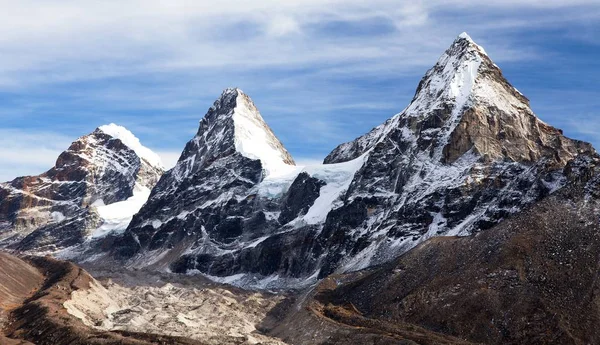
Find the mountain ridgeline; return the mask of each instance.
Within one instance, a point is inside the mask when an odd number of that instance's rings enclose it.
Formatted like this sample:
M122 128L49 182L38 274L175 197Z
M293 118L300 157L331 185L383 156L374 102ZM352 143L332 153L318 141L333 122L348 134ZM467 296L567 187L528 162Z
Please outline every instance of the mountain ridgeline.
M501 71L468 35L462 33L421 80L413 99L406 109L363 136L335 148L320 166L295 166L291 157L267 126L249 97L238 89L227 89L202 120L197 134L186 146L175 168L164 175L153 191L148 202L134 218L112 256L133 266L167 268L180 273L197 272L244 286L273 287L309 283L335 272L353 271L389 261L433 236L469 235L490 228L563 187L566 183L565 166L576 157L596 155L591 145L564 137L561 131L542 122L531 110L527 99L506 80Z
M98 228L105 222L97 206L122 202L132 197L138 189L149 189L154 186L164 171L160 158L148 149L142 146L137 138L123 127L112 125L103 126L73 142L70 147L59 156L54 167L39 176L19 177L10 182L0 184L0 245L23 251L54 253L62 249L82 244Z
M336 147L319 166L298 166L267 124L248 95L236 88L225 90L201 121L196 135L187 143L175 167L166 172L132 134L110 125L76 141L59 159L55 168L40 176L20 178L0 186L0 239L14 248L30 252L49 252L78 261L117 262L131 267L204 274L215 280L246 287L265 288L302 287L334 273L350 272L386 263L435 236L468 236L497 226L587 174L590 169L574 169L572 161L597 159L592 145L565 137L561 131L543 122L532 112L527 98L511 85L481 47L466 34L461 34L420 81L412 101L404 110L361 137ZM136 204L124 218L109 214L117 203Z

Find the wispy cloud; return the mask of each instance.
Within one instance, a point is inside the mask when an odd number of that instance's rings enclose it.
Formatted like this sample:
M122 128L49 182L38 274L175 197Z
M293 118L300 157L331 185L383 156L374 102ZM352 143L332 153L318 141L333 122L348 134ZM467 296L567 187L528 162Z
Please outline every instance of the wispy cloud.
M548 122L559 125L563 123L550 105L566 98L530 89L531 84L540 84L540 73L564 74L573 49L561 50L546 46L547 42L581 42L592 45L600 44L595 34L600 26L600 3L596 0L493 0L484 2L467 0L442 1L348 0L255 0L232 3L196 0L128 0L114 1L0 0L0 105L1 126L20 129L21 134L54 132L63 137L59 147L37 149L35 141L23 147L9 146L0 147L0 158L8 160L14 152L30 152L31 161L1 161L0 168L12 175L46 170L70 141L104 123L115 122L130 128L145 145L160 152L166 164L176 160L182 147L197 129L198 122L224 87L239 86L252 96L267 121L293 154L303 157L321 157L338 144L362 134L404 108L410 100L419 79L460 31L468 31L488 52L525 93L532 90L539 101L534 103ZM585 134L571 125L573 136ZM523 64L527 69L510 69L515 64ZM8 141L16 136L0 132ZM586 107L578 113L591 114Z
M93 2L59 1L30 1L1 1L0 22L2 53L0 80L5 87L106 78L193 68L260 68L278 66L296 67L355 62L365 66L384 62L388 68L400 69L416 65L429 65L432 54L438 54L452 37L467 28L484 37L493 30L544 25L591 15L598 9L598 1L493 1L474 5L472 1L399 2L384 0L376 0L367 4L357 0L346 1L326 0L280 1L264 0L235 3L199 1L147 1L133 0ZM557 17L555 13L544 13L528 18L518 15L519 10L553 10L561 8L563 16ZM440 17L459 9L462 14L460 21L439 21ZM372 31L369 35L353 35L352 26L356 33L374 28L376 22L381 28L388 24L393 30ZM494 7L495 15L487 14L490 7ZM329 24L338 25L338 31Z

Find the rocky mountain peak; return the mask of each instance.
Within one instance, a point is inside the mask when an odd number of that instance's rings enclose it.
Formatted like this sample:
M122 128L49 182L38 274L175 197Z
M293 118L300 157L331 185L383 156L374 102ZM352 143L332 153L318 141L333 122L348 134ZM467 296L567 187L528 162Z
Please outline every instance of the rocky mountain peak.
M247 158L260 161L266 176L287 171L295 164L293 159L264 120L251 98L238 88L229 88L224 90L201 121L197 134L186 146L176 167L175 176L180 180L209 165L216 160L236 153Z
M152 188L164 172L164 166L159 156L151 150L141 144L138 138L124 127L113 124L97 127L94 132L83 136L74 141L67 150L59 155L55 167L47 172L50 178L62 181L81 181L94 175L98 176L115 171L119 176L138 177L135 181L144 187ZM94 203L94 197L89 202Z
M369 205L380 205L380 211L370 209L372 216L363 218L363 233L369 234L371 246L364 249L362 254L344 264L346 270L366 267L365 262L375 263L382 262L392 253L401 253L423 240L433 236L470 234L490 227L536 201L561 188L565 182L563 171L568 162L581 155L593 155L595 151L590 144L567 138L557 129L541 121L531 110L527 99L508 82L500 69L468 35L461 34L422 79L413 99L406 109L361 137L339 146L326 157L325 164L349 161L363 155L367 160L354 179L346 195L349 201L347 205L348 213L361 201ZM379 229L389 229L386 236L378 237ZM343 229L351 234L356 233L355 228ZM337 231L344 226L331 225Z
M508 82L500 69L489 57L483 48L474 42L468 34L462 33L442 55L437 62L423 77L409 106L386 122L365 135L351 142L340 145L325 159L325 163L335 163L354 159L384 140L394 131L403 130L404 140L414 142L419 149L429 152L433 160L444 163L452 163L467 152L472 152L488 160L506 159L518 162L534 162L545 156L561 167L579 152L592 150L590 145L564 138L561 131L542 122L530 108L528 99Z
M97 128L95 132L101 132L119 140L135 152L139 158L143 160L148 164L155 168L164 170L164 165L160 157L154 152L141 144L140 140L130 131L126 128L112 123L110 124L101 126Z
M54 250L79 243L92 231L107 222L97 211L102 206L121 203L140 195L140 191L149 191L156 183L164 172L159 157L150 150L144 147L134 135L123 127L112 124L99 127L93 132L77 139L58 157L55 166L46 172L36 176L19 177L10 182L0 184L0 246L22 240L20 248ZM124 214L123 205L120 205L120 215Z
M250 97L237 88L225 89L201 121L196 135L187 144L176 166L165 174L153 190L148 201L130 223L125 235L125 242L113 251L116 257L131 258L145 250L180 244L172 249L180 255L191 246L195 249L204 250L203 243L214 241L216 247L233 245L242 241L254 240L263 233L275 230L278 208L273 200L261 200L258 191L259 185L268 178L295 171L293 159L265 122Z

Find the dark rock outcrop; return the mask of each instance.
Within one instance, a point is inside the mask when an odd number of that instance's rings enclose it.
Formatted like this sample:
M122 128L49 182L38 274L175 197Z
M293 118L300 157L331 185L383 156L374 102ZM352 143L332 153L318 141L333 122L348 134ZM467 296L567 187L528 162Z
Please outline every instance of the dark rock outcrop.
M320 190L326 183L316 178L312 177L307 172L302 172L296 178L283 198L282 203L281 212L279 218L279 222L282 224L286 224L298 217L298 216L306 214L320 194Z

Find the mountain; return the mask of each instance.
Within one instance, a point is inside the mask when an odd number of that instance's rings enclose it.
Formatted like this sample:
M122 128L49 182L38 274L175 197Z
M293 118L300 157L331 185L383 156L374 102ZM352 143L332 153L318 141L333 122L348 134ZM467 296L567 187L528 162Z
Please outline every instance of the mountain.
M179 255L193 246L201 247L201 250L218 252L240 241L252 241L269 231L275 230L280 224L272 217L277 205L271 201L258 197L256 187L263 181L295 171L294 161L264 121L251 99L239 89L226 89L202 120L196 136L188 142L176 166L165 174L153 190L148 201L132 221L120 246L116 251L118 257L129 258L143 251L171 251ZM145 263L157 257L154 252L149 258L137 259ZM207 242L209 236L215 240L213 245Z
M405 110L362 137L338 147L325 159L325 163L343 162L365 154L368 158L347 191L345 205L336 210L340 216L325 227L322 237L327 238L325 246L337 254L329 254L321 276L334 272L341 264L345 270L362 268L387 261L432 236L445 235L467 235L489 228L534 202L561 188L565 181L562 169L570 160L581 154L591 154L595 152L590 144L566 138L561 131L542 122L531 110L527 99L504 78L500 69L468 35L462 33L420 82L413 100ZM349 223L347 215L350 212L356 215Z
M350 341L367 343L418 344L594 344L600 341L599 320L600 303L596 295L599 288L597 270L600 253L600 236L598 230L598 208L600 204L600 155L577 157L564 168L566 185L558 191L490 229L473 236L431 238L391 262L370 270L327 277L310 294L291 307L288 316L275 326L271 333L292 344L346 344Z
M139 140L125 128L111 124L100 127L90 134L81 137L71 144L67 150L60 154L54 167L41 175L20 177L10 182L0 184L0 238L2 246L9 246L24 251L49 252L79 244L91 235L126 227L131 217L141 206L164 171L160 158L154 153L140 144Z
M542 122L531 110L527 99L506 80L499 68L467 34L461 34L422 79L410 104L406 109L363 136L338 147L319 166L294 166L292 158L266 124L248 96L238 89L226 89L202 120L197 134L186 146L175 168L164 175L153 190L148 202L134 218L123 236L112 248L111 256L135 267L155 267L181 273L201 272L219 281L254 287L301 286L333 273L357 270L389 261L433 236L469 235L488 229L562 188L566 182L564 168L574 157L595 155L592 145L565 137L561 131Z

